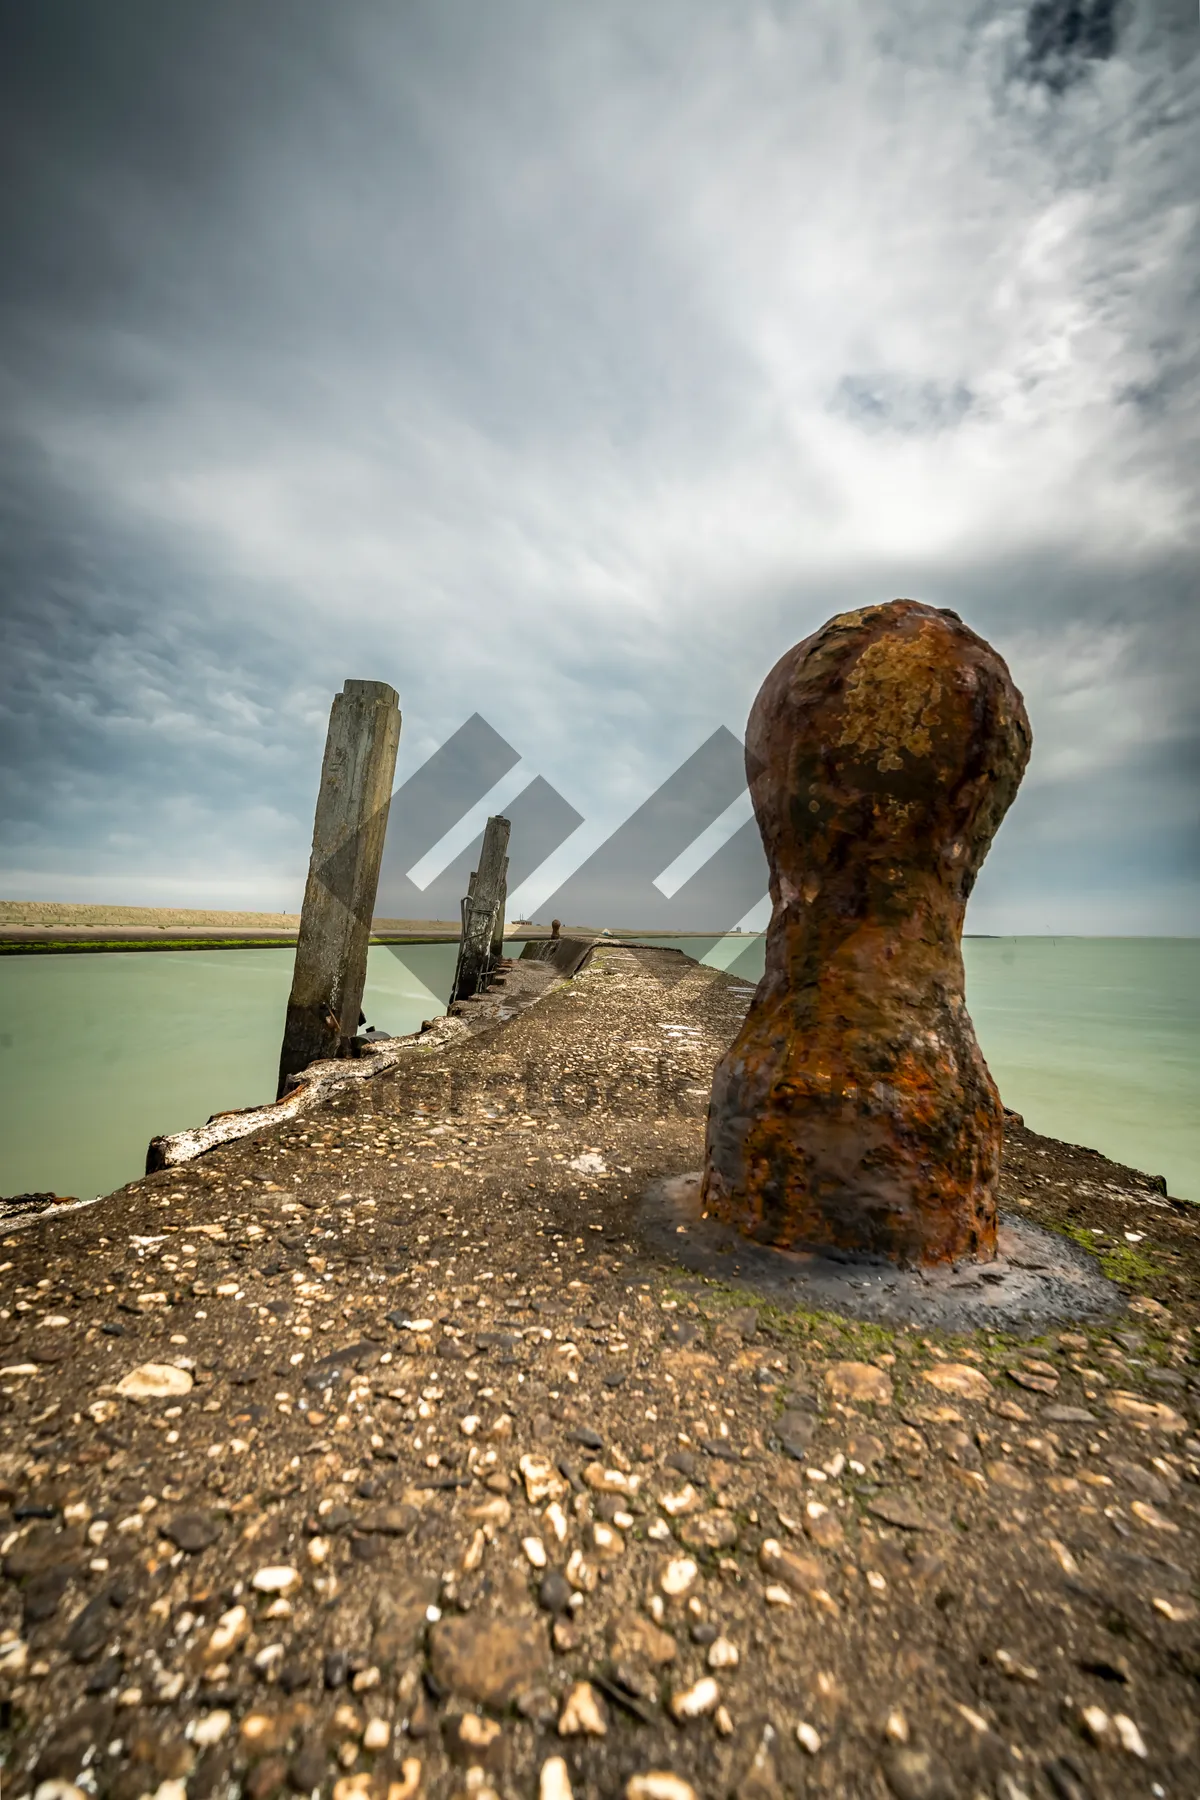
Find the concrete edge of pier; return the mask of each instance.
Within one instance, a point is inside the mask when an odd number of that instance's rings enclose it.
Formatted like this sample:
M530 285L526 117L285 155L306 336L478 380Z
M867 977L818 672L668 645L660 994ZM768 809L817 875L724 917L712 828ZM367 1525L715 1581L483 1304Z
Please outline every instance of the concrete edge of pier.
M390 1038L356 1040L357 1054L349 1058L323 1059L309 1064L286 1093L273 1103L214 1114L203 1126L154 1137L147 1149L146 1174L186 1163L218 1146L263 1131L326 1103L338 1091L397 1069L408 1060L445 1048L448 1043L503 1025L568 982L586 962L599 939L546 938L545 947L552 955L501 961L482 993L455 1004L450 1013L425 1021L417 1032Z

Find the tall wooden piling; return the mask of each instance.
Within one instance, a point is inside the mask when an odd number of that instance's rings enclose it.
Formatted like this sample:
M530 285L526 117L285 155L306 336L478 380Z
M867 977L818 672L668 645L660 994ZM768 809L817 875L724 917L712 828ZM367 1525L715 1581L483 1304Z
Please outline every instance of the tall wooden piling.
M313 839L280 1060L278 1094L284 1094L289 1078L316 1060L346 1054L359 1024L369 941L401 725L397 691L380 681L347 680L332 705L315 816Z
M511 821L501 816L492 816L487 822L477 870L472 874L467 895L462 902L462 926L459 953L449 1004L472 997L484 987L502 945L508 862L507 851Z

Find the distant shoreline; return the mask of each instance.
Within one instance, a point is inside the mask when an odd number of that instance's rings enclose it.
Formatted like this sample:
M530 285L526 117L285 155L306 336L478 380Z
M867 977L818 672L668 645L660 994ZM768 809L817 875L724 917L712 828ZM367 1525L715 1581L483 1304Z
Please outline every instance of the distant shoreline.
M40 902L0 901L0 956L76 952L265 948L294 948L300 921L297 914L192 909L148 908ZM373 942L445 942L458 940L458 923L432 920L389 920L374 920Z
M188 932L198 929L231 936L252 932L283 936L297 933L301 916L297 913L181 908L162 908L76 903L0 900L0 934L6 935L15 930L122 930L133 928L147 934L162 930ZM380 919L372 921L376 932L406 931L458 932L458 921Z
M0 956L58 953L113 952L294 947L299 926L299 914L95 905L76 903L0 901ZM374 919L372 943L450 943L459 941L459 921ZM520 922L506 928L506 937L535 940L550 937L549 925ZM680 932L672 936L705 938L724 935L716 929L710 932ZM621 931L611 935L626 938L646 936L645 932ZM592 929L563 926L566 930ZM748 940L759 934L745 933Z
M0 900L0 956L74 952L100 952L294 947L299 925L299 914L226 910L93 905L82 903ZM460 933L459 921L376 918L373 922L372 943L456 943ZM704 931L665 931L657 927L649 929L616 928L609 933L615 939L714 939L735 934L717 927ZM1114 934L1042 933L964 933L964 940L974 941L1106 937ZM548 924L515 921L506 930L506 937L536 940L550 936ZM563 933L598 935L603 927L564 922ZM738 933L749 941L765 934L761 932ZM1173 935L1153 941L1194 941ZM1130 934L1131 942L1144 934Z

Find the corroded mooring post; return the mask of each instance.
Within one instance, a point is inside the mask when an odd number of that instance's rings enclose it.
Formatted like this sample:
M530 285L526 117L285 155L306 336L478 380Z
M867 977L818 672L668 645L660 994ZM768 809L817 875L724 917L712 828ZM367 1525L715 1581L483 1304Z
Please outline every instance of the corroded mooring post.
M346 1054L359 1024L369 941L401 725L396 690L378 681L347 680L332 705L315 816L311 857L302 910L279 1069L278 1094L283 1095L289 1078L316 1060Z
M449 1005L470 998L482 990L502 949L508 863L507 850L511 826L507 817L493 816L487 821L477 870L472 873L467 895L462 902L462 925L459 951Z
M905 599L837 616L785 655L766 679L750 715L746 746L748 780L771 872L772 917L767 934L766 969L739 1035L714 1075L702 1199L706 1211L760 1242L784 1248L832 1248L913 1264L995 1256L1002 1108L965 1009L961 938L966 902L991 841L1020 784L1032 737L1021 697L998 653L950 612Z

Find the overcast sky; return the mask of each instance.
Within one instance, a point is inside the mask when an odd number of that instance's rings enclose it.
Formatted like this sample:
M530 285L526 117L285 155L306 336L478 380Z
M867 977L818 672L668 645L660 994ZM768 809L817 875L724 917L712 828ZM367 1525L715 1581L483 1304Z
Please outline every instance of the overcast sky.
M477 709L586 820L522 900L546 893L720 724L741 735L757 686L783 651L836 611L902 595L954 608L1006 656L1034 723L1034 760L971 903L969 930L1001 932L1200 932L1200 63L1195 0L1083 10L996 0L594 0L576 7L549 0L3 0L0 111L0 896L294 909L300 902L328 703L347 675L389 680L402 695L401 778Z

